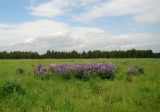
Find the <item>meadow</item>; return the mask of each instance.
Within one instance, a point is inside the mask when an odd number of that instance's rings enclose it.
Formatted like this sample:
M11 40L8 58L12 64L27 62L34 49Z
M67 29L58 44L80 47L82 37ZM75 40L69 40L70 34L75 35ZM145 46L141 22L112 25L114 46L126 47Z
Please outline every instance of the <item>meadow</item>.
M148 59L150 58L142 59L138 59L133 59L50 59L18 60L0 60L0 112L160 112L160 59ZM34 68L36 64L41 64L45 65L55 63L87 63L90 62L96 62L107 63L111 62L115 65L115 69L114 80L102 80L97 78L88 80L80 80L73 78L65 80L58 76L53 74L51 78L47 79L42 79L34 73ZM25 92L21 94L15 91L11 94L4 96L3 93L3 86L8 81L16 81L22 87ZM132 77L132 81L127 81L127 71L128 67L133 65L144 65L144 73L142 74L138 73ZM22 67L25 71L22 73L17 73L17 67Z

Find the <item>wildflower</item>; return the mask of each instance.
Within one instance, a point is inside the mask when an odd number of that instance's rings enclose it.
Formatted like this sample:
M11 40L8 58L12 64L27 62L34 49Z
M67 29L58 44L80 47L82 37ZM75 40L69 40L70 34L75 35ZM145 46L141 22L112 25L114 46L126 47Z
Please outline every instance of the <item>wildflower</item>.
M127 73L129 74L133 74L134 76L137 72L137 68L134 66L130 66L132 67L129 67Z

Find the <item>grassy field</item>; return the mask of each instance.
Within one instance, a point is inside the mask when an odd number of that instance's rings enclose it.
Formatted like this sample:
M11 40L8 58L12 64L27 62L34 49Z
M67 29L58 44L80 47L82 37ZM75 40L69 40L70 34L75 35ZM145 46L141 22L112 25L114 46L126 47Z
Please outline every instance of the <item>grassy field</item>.
M0 112L160 112L160 59L72 59L52 60L46 59L48 60L0 60L0 88L7 80L19 80L19 83L23 86L26 91L24 95L19 94L15 92L5 97L0 96ZM113 81L95 79L87 81L83 81L75 79L71 79L67 81L55 76L48 80L42 80L34 74L34 66L39 63L43 64L58 63L68 63L70 62L76 63L93 62L110 62L114 63L116 68L115 73L115 77ZM144 74L138 74L133 77L133 81L129 82L126 80L128 67L132 65L136 65L139 64L144 64ZM25 72L21 74L16 73L16 68L20 66L24 68Z

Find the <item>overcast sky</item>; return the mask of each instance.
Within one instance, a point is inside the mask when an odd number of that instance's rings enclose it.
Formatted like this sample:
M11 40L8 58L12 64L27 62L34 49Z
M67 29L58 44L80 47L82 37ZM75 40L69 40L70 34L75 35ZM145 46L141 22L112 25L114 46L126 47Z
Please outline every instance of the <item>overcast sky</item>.
M86 50L125 50L133 48L140 49L151 49L156 52L160 50L160 0L0 0L0 51L5 51L3 50L12 51L18 50L23 51L37 51L42 53L48 50L68 51L73 50L81 51Z

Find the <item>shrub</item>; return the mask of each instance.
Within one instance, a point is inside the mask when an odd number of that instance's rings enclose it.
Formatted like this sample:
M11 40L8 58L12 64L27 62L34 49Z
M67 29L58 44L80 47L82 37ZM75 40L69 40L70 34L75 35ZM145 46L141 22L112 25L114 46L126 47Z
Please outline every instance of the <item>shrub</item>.
M6 96L10 95L15 92L19 94L24 95L26 93L26 89L21 85L23 84L20 84L18 80L8 80L10 81L6 81L5 84L4 82L1 88L2 96Z
M24 73L24 68L20 67L17 67L16 70L16 72L20 74Z

